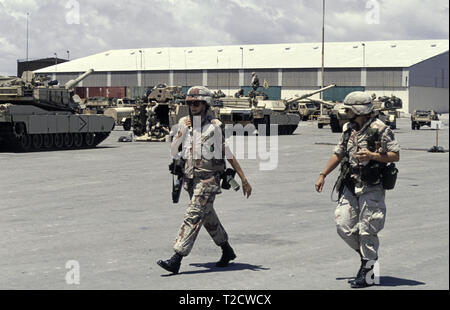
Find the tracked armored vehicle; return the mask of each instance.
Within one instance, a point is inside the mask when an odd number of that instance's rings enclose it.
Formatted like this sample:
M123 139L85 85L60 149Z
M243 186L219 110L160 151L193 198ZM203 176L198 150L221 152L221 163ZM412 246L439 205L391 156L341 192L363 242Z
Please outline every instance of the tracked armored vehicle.
M131 117L131 123L134 136L134 141L143 142L163 142L170 133L172 126L176 125L181 117L189 115L189 110L188 106L184 104L184 97L181 86L168 86L165 84L159 84L152 89L147 98L148 103L137 103Z
M0 149L10 149L20 151L35 151L88 148L94 147L106 139L115 126L113 118L102 115L86 115L81 113L80 105L81 99L72 91L75 86L94 71L91 69L63 86L59 86L57 81L48 81L47 77L36 76L32 71L25 71L21 78L0 79Z
M253 124L257 130L260 125L265 125L265 131L266 135L270 135L270 125L278 125L278 135L292 135L297 128L300 121L300 117L298 113L298 106L293 108L286 100L269 100L267 96L263 93L258 92L250 92L248 97L240 96L216 98L211 110L215 117L225 124L240 124L243 126Z

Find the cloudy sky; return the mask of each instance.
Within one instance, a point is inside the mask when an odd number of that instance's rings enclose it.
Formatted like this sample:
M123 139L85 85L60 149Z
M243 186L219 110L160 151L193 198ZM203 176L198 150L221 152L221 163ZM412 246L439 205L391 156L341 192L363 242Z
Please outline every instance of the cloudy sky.
M17 59L26 59L26 19L29 12L29 58L53 57L54 53L65 59L69 50L71 59L78 58L111 49L151 47L167 47L252 44L321 42L322 0L144 0L47 0L0 0L0 75L16 75ZM414 39L449 39L449 0L326 0L326 21L325 36L327 41L354 41Z

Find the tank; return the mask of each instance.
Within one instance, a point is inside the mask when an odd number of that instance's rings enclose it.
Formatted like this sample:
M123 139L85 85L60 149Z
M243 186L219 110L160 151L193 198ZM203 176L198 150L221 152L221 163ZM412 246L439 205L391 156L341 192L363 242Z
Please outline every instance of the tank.
M235 95L234 97L229 96L216 98L215 102L211 110L215 117L225 124L240 124L244 126L251 124L258 129L260 125L265 125L265 131L268 136L270 133L270 125L278 124L278 135L292 135L297 128L300 121L300 117L298 113L298 107L293 106L286 100L269 100L267 95L262 92L250 92L248 96Z
M176 125L181 117L189 115L189 108L185 104L184 97L181 86L168 86L165 84L158 84L148 93L147 102L143 102L137 103L131 117L131 123L134 136L134 141L141 142L164 142L170 133L172 126Z
M58 81L49 81L49 77L37 76L32 71L25 71L21 78L0 79L0 149L12 149L18 151L36 151L89 148L94 147L106 139L115 126L113 118L102 115L85 115L81 113L81 99L74 93L73 88L81 81L92 73L93 68L75 79L68 82L63 86L59 86Z
M320 114L320 104L321 104L320 100L308 98L314 95L320 93L336 86L336 84L331 84L314 92L301 95L301 96L296 95L297 98L289 99L288 98L287 102L290 106L291 111L298 113L302 121L306 121L314 118L318 118Z

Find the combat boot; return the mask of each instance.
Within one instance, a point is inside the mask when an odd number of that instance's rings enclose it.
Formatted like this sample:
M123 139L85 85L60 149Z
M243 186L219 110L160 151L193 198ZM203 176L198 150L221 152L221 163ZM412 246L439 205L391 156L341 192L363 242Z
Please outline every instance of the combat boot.
M373 265L369 268L366 268L366 263L367 265L368 260L363 260L363 264L361 270L361 271L357 277L352 281L350 283L351 288L363 288L367 287L372 286L375 284L373 276L369 279L367 279L368 273L373 270L374 266Z
M158 265L166 270L175 274L177 274L179 271L181 265L181 261L183 257L183 256L177 253L175 253L171 258L165 261L161 260L158 260L157 263Z
M237 257L236 256L232 248L231 247L227 241L225 244L221 245L222 251L222 255L219 261L216 263L216 267L224 267L228 266L229 261L233 260Z
M364 267L366 262L363 258L360 251L358 249L357 252L359 254L361 262L361 264L357 273L354 279L350 279L346 282L350 283L360 276L361 273L363 268Z

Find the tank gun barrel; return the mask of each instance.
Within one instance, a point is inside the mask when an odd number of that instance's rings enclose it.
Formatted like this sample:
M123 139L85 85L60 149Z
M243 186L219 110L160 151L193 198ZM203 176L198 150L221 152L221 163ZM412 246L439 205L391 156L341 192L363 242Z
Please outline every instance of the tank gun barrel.
M310 93L304 94L296 98L290 99L286 102L289 104L295 102L297 102L304 99L312 96L318 93L320 93L331 88L335 87L337 85L335 84L331 84L327 86L316 91Z
M75 79L73 80L68 81L65 85L66 90L67 89L71 89L77 85L80 82L94 72L94 70L92 69L90 69Z

